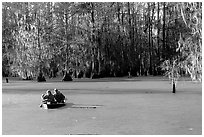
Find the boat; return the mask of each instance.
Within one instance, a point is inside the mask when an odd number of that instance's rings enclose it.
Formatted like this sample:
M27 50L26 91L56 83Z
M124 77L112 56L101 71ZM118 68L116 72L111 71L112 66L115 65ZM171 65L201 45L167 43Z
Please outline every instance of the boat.
M44 103L39 106L45 109L54 109L62 107L66 105L66 103L51 103L53 104L49 103Z

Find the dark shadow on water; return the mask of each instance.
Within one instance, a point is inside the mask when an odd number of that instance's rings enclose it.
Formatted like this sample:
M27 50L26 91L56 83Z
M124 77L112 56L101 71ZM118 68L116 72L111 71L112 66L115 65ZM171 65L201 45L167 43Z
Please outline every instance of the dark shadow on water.
M80 109L94 109L104 106L102 105L85 104L78 104L70 103L66 103L66 105L58 108L47 109L50 110L55 110L70 109L75 109L73 108Z
M70 108L75 104L73 103L66 103L66 105L58 109L65 109Z
M70 135L99 135L101 134L92 133L94 134L88 133L79 133L75 134L67 134Z

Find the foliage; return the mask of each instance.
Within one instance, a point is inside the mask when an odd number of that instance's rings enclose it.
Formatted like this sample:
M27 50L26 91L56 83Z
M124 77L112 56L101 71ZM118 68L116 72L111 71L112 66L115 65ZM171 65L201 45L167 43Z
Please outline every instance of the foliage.
M178 80L180 76L180 69L181 71L180 67L181 68L179 63L178 60L174 59L176 60L167 60L162 63L161 67L164 72L165 70L165 76L169 76L167 77L173 82L171 83L176 83Z
M160 68L160 64L166 60L171 60L176 57L178 62L182 62L183 66L192 66L187 68L192 75L197 71L201 74L201 23L202 7L201 3L180 3L152 2L148 3L140 2L46 2L2 2L2 54L3 72L4 76L9 74L13 75L16 73L24 78L31 76L34 77L39 76L38 71L42 72L44 76L54 77L58 75L65 75L69 70L73 70L73 76L76 77L83 74L88 77L95 76L99 77L122 76L130 74L134 76L141 75L160 75L164 72Z
M179 47L178 47L177 51L180 51L182 60L181 58L182 67L185 68L190 75L192 79L193 80L197 80L201 81L202 79L202 12L201 3L183 3L181 9L183 19L187 27L191 30L189 35L188 36L184 36L184 38L181 34L178 43Z

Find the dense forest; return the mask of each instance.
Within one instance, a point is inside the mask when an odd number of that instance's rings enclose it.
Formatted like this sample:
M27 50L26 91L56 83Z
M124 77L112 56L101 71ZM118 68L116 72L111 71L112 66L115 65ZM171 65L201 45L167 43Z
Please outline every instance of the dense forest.
M90 78L131 76L164 75L166 71L176 72L182 75L189 75L194 80L198 79L201 80L202 74L202 2L180 3L172 2L76 2L2 2L2 74L4 77L11 76L18 76L24 79L34 78L40 75L48 77L53 77L67 75L77 78L86 77Z

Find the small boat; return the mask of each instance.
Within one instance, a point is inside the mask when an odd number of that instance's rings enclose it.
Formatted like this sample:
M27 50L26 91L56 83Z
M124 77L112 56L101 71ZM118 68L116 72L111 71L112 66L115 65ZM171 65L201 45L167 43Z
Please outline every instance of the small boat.
M66 105L66 103L51 103L53 104L49 103L44 103L39 106L45 109L54 109L62 107Z

